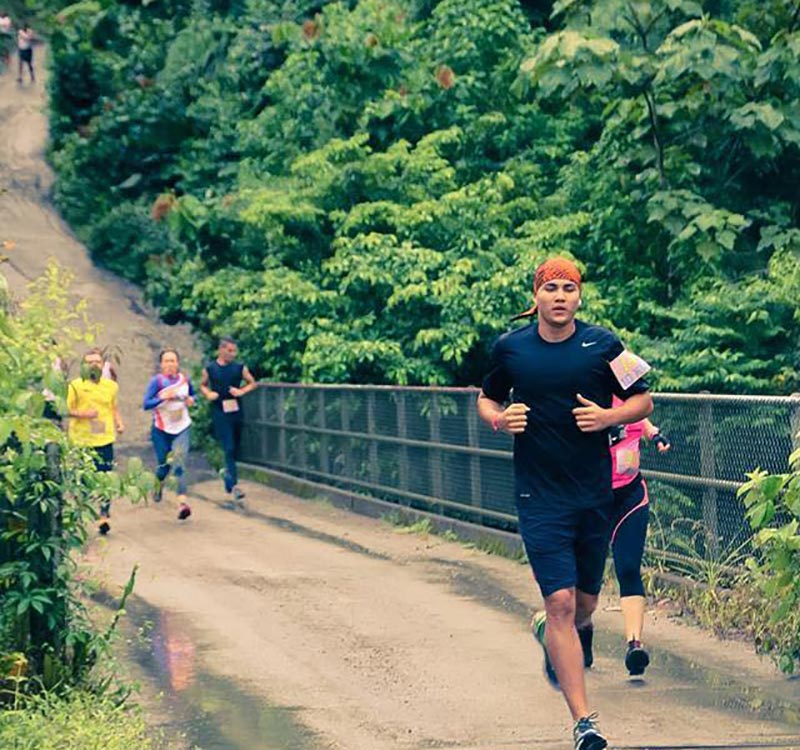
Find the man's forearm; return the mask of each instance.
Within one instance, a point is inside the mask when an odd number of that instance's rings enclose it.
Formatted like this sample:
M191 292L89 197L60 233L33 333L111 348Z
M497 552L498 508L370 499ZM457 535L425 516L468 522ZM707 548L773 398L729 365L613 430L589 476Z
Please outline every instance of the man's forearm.
M649 416L653 410L653 403L651 393L634 394L619 406L612 409L613 415L613 419L612 424L627 424L637 422Z
M481 392L478 397L477 404L478 413L481 419L490 426L494 427L495 421L504 411L504 407L486 396Z

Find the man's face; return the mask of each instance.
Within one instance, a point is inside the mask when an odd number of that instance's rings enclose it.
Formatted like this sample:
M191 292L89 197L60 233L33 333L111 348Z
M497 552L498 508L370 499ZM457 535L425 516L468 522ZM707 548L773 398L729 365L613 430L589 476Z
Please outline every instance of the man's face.
M84 356L84 366L90 379L98 381L102 375L103 359L99 353L91 353Z
M541 320L554 327L562 327L570 325L574 319L580 300L580 286L571 280L559 279L546 282L540 287L535 296L538 314Z
M222 361L229 363L234 361L238 352L237 344L225 342L219 346L219 356Z

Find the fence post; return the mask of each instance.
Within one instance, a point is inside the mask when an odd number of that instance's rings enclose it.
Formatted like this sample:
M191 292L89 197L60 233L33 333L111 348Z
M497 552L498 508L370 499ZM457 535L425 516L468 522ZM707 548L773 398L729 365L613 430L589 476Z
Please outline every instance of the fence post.
M323 431L327 429L325 395L325 389L320 388L317 393L318 425L323 432L320 435L320 471L326 475L330 473L329 460L329 444L328 435Z
M287 453L285 421L285 393L283 388L279 387L276 392L277 409L277 413L279 425L278 432L278 463L282 468L286 468L287 464Z
M352 438L346 436L342 438L343 442L343 463L344 469L343 473L346 478L353 478L352 465ZM341 394L340 407L342 432L350 432L349 392L342 389Z
M369 390L367 394L367 431L370 437L368 447L368 453L369 469L368 473L370 482L374 484L379 484L379 478L378 448L376 440L372 439L376 433L375 402L375 391Z
M440 449L431 447L429 450L432 496L436 499L443 499L442 466L442 453ZM441 443L441 414L438 396L434 391L431 398L430 427L430 437L431 443L437 445Z
M258 407L257 411L259 424L258 428L259 434L258 448L259 452L259 460L265 463L268 461L269 451L269 427L264 423L268 421L268 393L265 388L261 387L257 389Z
M474 507L482 508L481 456L472 454L469 458L470 467L471 502ZM472 448L479 448L479 426L477 408L467 402L467 413L468 445Z
M791 397L798 400L792 412L790 418L791 443L793 451L800 448L800 393L792 393Z
M407 408L406 395L405 391L396 392L397 425L398 437L402 439L408 439L407 412ZM400 445L398 449L398 457L399 485L401 490L408 490L410 485L409 478L409 457L408 446L404 445Z
M698 431L700 444L700 475L705 479L716 479L716 451L714 439L714 419L713 404L711 400L707 400L701 407ZM703 491L702 511L707 550L715 559L719 553L718 494L717 488L706 486Z
M301 429L295 432L298 439L298 461L301 472L305 477L307 465L307 447L306 443L307 435L306 431L303 429L305 425L305 389L300 385L296 390L296 415L297 413L296 423Z

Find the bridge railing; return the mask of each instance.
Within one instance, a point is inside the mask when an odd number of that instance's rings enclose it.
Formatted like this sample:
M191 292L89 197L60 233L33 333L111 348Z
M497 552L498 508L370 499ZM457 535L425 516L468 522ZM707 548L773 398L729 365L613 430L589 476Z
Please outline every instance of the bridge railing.
M477 416L475 388L451 388L264 383L246 399L241 460L332 486L381 498L395 503L506 530L516 531L510 437L487 429ZM650 554L679 569L709 562L735 567L749 546L750 531L736 491L754 468L783 472L800 430L800 396L783 397L698 394L655 394L656 408L652 419L672 441L672 451L660 455L651 444L642 447L642 468L649 485L653 513L648 544Z

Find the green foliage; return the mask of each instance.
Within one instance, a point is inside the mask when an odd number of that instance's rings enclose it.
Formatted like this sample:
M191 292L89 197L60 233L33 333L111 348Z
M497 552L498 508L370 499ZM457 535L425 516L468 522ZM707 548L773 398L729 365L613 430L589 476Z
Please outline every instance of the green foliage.
M76 748L83 750L151 750L154 746L143 718L139 712L125 708L112 700L78 690L72 690L63 694L49 693L33 696L19 694L13 708L0 712L0 746L17 750L72 750Z
M68 292L69 277L53 265L44 276L31 285L29 293L17 314L0 313L0 344L4 355L0 362L0 560L0 653L13 651L25 653L33 674L39 675L45 685L83 680L106 646L109 637L96 635L88 620L81 599L73 553L85 544L90 523L96 518L99 503L120 498L141 499L152 482L139 461L130 461L125 473L98 474L89 452L69 443L64 432L55 425L52 417L65 413L66 380L56 361L66 364L73 349L93 342L94 330L86 315L85 302L75 305Z
M770 475L760 469L748 475L750 480L739 491L747 508L747 517L755 533L754 538L755 554L746 562L749 572L764 599L770 604L767 612L768 626L760 644L763 650L770 653L784 672L793 673L800 664L800 448L789 457L789 473Z
M479 382L491 341L529 301L531 270L547 254L570 253L586 268L585 317L616 328L655 365L655 384L664 389L787 392L798 388L797 255L800 248L796 186L800 173L800 35L796 15L778 1L739 0L706 8L690 0L562 0L542 27L549 3L518 4L516 0L307 2L264 0L182 6L178 1L138 6L111 0L89 13L85 2L64 10L53 43L52 122L58 203L102 262L140 280L168 320L188 320L210 335L233 332L256 373L269 378L332 381L466 384Z
M121 276L136 281L144 281L147 277L147 262L169 262L181 253L182 246L163 224L154 222L149 209L130 203L123 203L107 212L97 223L92 225L89 242L96 260Z

